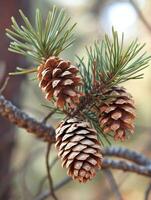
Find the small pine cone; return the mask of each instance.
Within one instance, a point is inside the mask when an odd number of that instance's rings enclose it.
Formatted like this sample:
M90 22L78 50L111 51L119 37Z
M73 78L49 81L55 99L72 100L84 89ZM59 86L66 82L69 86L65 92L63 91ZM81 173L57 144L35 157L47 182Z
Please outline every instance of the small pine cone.
M113 98L109 103L105 103L101 105L100 109L101 115L100 113L99 121L104 133L114 132L114 139L123 141L125 140L127 131L131 133L134 133L135 110L134 102L131 95L128 93L126 91L123 87L113 87L113 88L106 92L104 95L106 95L110 98L114 97Z
M68 169L67 174L73 178L74 180L78 180L80 182L84 183L88 180L92 179L96 174L96 169L100 169L101 167L102 162L101 147L99 142L97 138L97 134L95 130L91 128L90 127L89 123L85 122L82 121L76 118L72 118L64 121L60 124L56 131L56 147L59 151L58 155L61 159L62 163L62 166L67 168Z
M56 106L62 108L63 108L66 103L70 104L78 102L79 98L81 94L77 90L77 86L81 85L81 79L77 74L79 70L68 61L63 60L53 56L53 57L48 58L45 63L40 65L38 68L38 72L37 77L40 80L39 87L46 93L45 98L50 101L53 97L56 101Z

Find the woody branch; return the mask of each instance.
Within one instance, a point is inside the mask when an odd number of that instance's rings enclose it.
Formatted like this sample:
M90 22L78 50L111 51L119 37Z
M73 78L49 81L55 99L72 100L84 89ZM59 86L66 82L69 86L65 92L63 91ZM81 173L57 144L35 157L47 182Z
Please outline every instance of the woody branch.
M102 167L105 169L111 168L112 169L116 169L124 171L136 173L145 176L151 177L151 159L146 157L142 154L125 148L117 147L108 147L110 148L105 148L102 152L105 158ZM11 122L19 127L26 129L26 130L34 135L38 138L42 140L51 144L55 143L55 131L53 127L49 126L42 122L38 121L35 119L31 117L20 109L13 105L11 101L6 100L4 96L2 94L0 97L0 114ZM106 157L113 157L113 156L119 159L117 160L113 160Z

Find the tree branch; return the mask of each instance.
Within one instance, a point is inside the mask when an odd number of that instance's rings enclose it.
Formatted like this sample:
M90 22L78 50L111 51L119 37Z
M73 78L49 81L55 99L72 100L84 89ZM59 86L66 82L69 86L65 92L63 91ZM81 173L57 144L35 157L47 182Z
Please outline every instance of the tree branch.
M27 132L33 133L36 137L48 142L51 143L55 142L55 130L50 126L46 126L46 124L39 122L28 115L15 106L9 101L5 99L5 97L1 95L0 98L0 115L6 118L11 122L19 127L26 129Z
M105 148L102 152L104 156L115 156L119 158L127 159L128 160L137 163L135 164L144 165L151 165L151 160L150 160L145 156L140 153L139 153L135 151L133 151L123 147L122 148L120 147L116 148L118 147L112 147L108 148Z
M109 169L105 169L107 170L104 170L104 174L105 174L107 178L111 188L116 198L116 200L123 200L123 198L119 190L118 186L114 177L112 173Z
M15 106L9 101L4 98L1 94L0 99L0 114L6 118L11 122L22 128L26 129L27 131L32 133L37 137L44 140L44 141L48 141L50 143L54 143L55 141L55 131L52 126L48 126L45 124L41 122L39 122L32 118ZM124 171L134 172L145 176L151 176L151 160L143 155L134 151L129 150L129 149L117 147L111 147L106 149L102 152L104 156L115 156L119 158L123 158L130 161L132 161L135 163L130 163L123 161L119 161L107 159L104 159L103 166L103 168L107 168L120 169Z
M102 166L103 169L108 169L108 168L121 170L125 172L130 172L137 173L137 174L149 177L151 177L151 165L146 166L142 166L132 163L121 160L114 160L108 159L104 159Z
M72 181L71 177L67 177L62 180L62 181L57 184L56 185L55 187L54 185L54 191L56 191L61 188L65 185L71 181ZM50 197L51 193L50 191L44 191L44 192L40 194L40 195L35 198L35 200L45 200L49 195Z
M150 164L149 166L140 166L133 163L129 163L125 161L112 160L108 159L104 159L103 161L102 168L105 169L116 169L121 170L125 172L132 172L137 173L137 174L146 176L151 177L151 168ZM68 177L62 181L57 185L54 187L54 191L55 191L59 189L66 184L72 180L70 177ZM47 197L51 195L50 190L47 191L45 191L38 196L38 197L34 199L37 200L43 200L47 198Z
M52 177L50 172L49 157L51 146L51 145L49 142L47 146L46 159L46 163L47 173L49 184L51 194L54 200L58 200L58 199L54 191L53 182Z
M47 176L48 175L44 176L40 182L40 184L39 184L37 192L35 196L37 196L41 193L42 189L42 188L44 184L48 178ZM53 160L49 167L50 171L51 170L58 160L58 156L56 156Z

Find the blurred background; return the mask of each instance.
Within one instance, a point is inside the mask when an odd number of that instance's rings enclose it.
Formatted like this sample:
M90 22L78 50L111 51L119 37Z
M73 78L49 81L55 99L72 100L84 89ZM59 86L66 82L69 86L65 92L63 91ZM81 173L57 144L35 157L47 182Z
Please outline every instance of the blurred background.
M72 18L72 21L78 23L76 29L76 43L68 50L61 57L69 59L74 63L76 54L81 56L85 54L84 46L92 44L95 39L101 39L106 31L110 35L112 26L120 33L125 32L125 45L129 43L132 39L138 38L141 43L146 43L146 51L151 52L151 0L70 0L0 0L0 80L1 86L9 71L14 71L17 66L24 67L31 67L31 61L25 59L24 57L16 55L7 51L9 41L5 35L5 28L10 26L10 17L14 16L20 21L18 10L21 8L30 19L33 20L36 8L40 8L45 17L52 5L54 4L60 7L64 7ZM0 200L30 200L35 199L36 194L48 189L48 182L43 180L46 175L45 159L46 145L36 139L25 131L15 127L5 120L0 117ZM151 156L151 127L150 123L151 119L151 67L144 71L144 80L130 81L124 85L133 96L135 100L137 109L137 119L136 123L137 127L136 132L128 142L117 144L143 153L148 156ZM5 97L11 100L22 109L37 119L41 120L49 113L49 109L43 106L46 104L36 81L32 81L33 76L12 76L4 92ZM79 184L75 182L70 182L61 189L57 191L57 195L60 199L85 200L95 200L99 199L104 200L114 200L115 196L112 192L106 176L100 171L96 178L87 184ZM147 178L128 173L124 173L119 171L113 171L114 176L121 192L125 200L131 200L135 199L140 200L144 199L144 194L149 180ZM59 161L53 167L52 174L55 185L66 176L66 171L62 169ZM56 152L53 145L50 159L50 163L56 158ZM58 116L47 122L57 126Z

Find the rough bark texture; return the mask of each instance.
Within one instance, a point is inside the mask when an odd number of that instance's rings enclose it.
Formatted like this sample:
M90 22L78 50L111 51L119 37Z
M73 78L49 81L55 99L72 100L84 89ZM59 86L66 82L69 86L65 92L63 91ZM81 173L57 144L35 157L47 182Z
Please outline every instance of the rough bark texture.
M11 53L7 50L9 42L5 35L5 28L9 26L11 22L10 20L11 16L17 16L18 14L18 9L21 8L27 13L26 10L27 10L29 1L23 0L18 1L18 0L9 0L5 1L1 1L0 4L0 85L1 87L9 71L14 71L16 67L22 64L21 61L20 57L16 55ZM11 180L10 169L10 165L12 152L15 142L15 137L14 130L9 122L3 118L0 118L0 152L0 199L5 200L11 199L11 190L10 186ZM10 99L17 104L18 104L19 96L19 87L23 78L24 77L18 77L16 78L12 77L4 93L5 96Z

